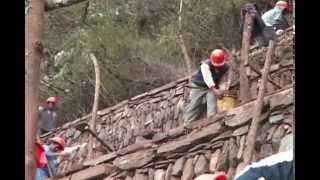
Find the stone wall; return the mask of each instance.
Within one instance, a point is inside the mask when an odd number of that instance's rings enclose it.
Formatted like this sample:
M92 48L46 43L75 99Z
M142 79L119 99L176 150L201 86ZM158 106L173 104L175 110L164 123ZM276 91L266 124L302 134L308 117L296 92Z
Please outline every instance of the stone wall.
M125 148L155 134L155 138L161 139L171 133L176 134L175 130L181 130L182 120L182 112L188 98L189 91L188 84L188 77L186 77L161 87L124 101L114 106L99 111L97 121L97 134L103 141L117 151ZM292 54L292 33L283 37L276 49L274 60L271 70L270 78L273 82L282 87L292 84L293 63ZM90 114L86 116L69 123L43 137L45 141L48 137L55 136L65 137L67 146L73 146L89 141L89 133L83 133L75 128L76 124L88 122L90 118ZM73 154L67 158L59 160L59 165L58 172L63 174L71 171L80 169L84 167L83 163L88 160L88 149L83 148ZM250 54L250 65L259 71L261 71L265 57L266 48L253 50ZM257 92L259 75L252 70L247 72L250 79L251 93L252 98L256 98ZM107 153L102 147L100 143L97 142L93 151L93 157L99 157ZM279 87L269 82L268 84L267 93L275 92ZM233 83L233 88L238 90L238 83L236 79ZM242 118L247 119L246 115L251 115L247 113ZM238 137L237 142L242 138ZM282 116L275 116L279 118Z
M111 153L106 154L91 160L84 161L82 170L76 170L76 172L68 174L62 179L89 179L122 180L191 180L195 177L204 173L219 171L223 170L231 178L243 168L242 158L250 122L251 123L255 100L227 112L222 112L213 117L208 118L197 121L192 124L185 129L180 126L172 129L167 132L160 132L149 135L126 147ZM259 129L257 141L255 145L255 152L253 156L253 161L257 161L263 158L278 152L280 147L284 149L292 147L293 107L293 88L287 88L266 97L265 98L263 112L261 117L262 121L261 128Z

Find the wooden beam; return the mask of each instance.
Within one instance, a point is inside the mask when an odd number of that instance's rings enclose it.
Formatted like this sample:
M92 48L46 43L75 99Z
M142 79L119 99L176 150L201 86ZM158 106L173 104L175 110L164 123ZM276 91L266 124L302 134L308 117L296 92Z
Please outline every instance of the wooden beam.
M249 53L251 34L253 22L253 17L248 13L247 12L245 16L244 29L242 39L242 44L241 55L240 60L241 58L239 74L240 74L240 102L245 102L249 100L250 98L250 93L249 82L248 78L246 74L246 67L248 63L249 59Z
M259 78L260 77L262 76L261 72L254 67L250 62L249 64L248 64L251 69L256 73L257 73ZM277 88L279 89L283 88L282 87L272 80L268 74L268 81Z
M244 164L247 165L251 162L252 156L254 152L255 143L256 141L256 137L257 131L259 127L261 113L264 101L264 97L266 92L267 80L272 60L272 56L274 51L274 47L275 47L274 41L269 41L269 47L267 52L266 59L264 66L261 82L261 85L259 89L258 96L256 102L254 111L253 118L247 138L246 147L245 151L244 152Z

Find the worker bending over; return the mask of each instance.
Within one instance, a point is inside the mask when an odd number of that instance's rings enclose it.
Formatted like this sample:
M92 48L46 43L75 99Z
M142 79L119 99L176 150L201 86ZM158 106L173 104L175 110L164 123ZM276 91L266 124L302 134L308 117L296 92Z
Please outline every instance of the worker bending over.
M211 116L217 112L217 99L221 98L223 94L223 87L219 86L221 80L229 69L229 65L226 63L227 55L224 50L220 49L216 49L212 51L212 52L209 58L201 62L200 69L192 78L191 83L190 99L190 103L186 106L183 117L184 119L184 125L186 125L200 117L206 106L207 116ZM229 86L230 83L225 86L230 87Z

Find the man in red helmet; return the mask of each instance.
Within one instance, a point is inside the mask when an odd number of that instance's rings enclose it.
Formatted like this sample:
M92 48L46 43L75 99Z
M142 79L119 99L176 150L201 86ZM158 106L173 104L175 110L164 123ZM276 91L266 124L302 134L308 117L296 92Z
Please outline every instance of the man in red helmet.
M283 31L283 29L288 28L283 26L285 26L284 19L284 15L292 12L292 8L290 7L288 2L286 1L281 0L276 3L274 8L268 11L262 15L262 19L267 27L271 28L275 31L277 35L280 35Z
M87 143L80 145L72 147L65 147L65 142L63 138L59 137L53 137L48 140L48 144L43 144L42 146L40 142L36 144L38 149L40 149L40 153L36 155L36 159L42 159L46 158L45 163L38 167L36 171L36 176L35 180L41 180L45 178L52 177L56 175L56 169L57 163L56 161L59 156L64 156L68 155L82 147L86 147ZM38 147L41 146L40 148Z
M57 98L55 97L49 97L46 101L45 106L42 107L41 105L39 108L39 123L38 134L40 135L48 132L56 128L57 120L57 112L56 114L57 108Z
M204 110L203 106L207 106L206 107L207 116L210 116L216 113L217 109L217 98L221 98L223 94L223 88L220 88L219 85L221 80L229 69L229 65L225 63L226 57L227 55L224 50L220 49L216 49L212 51L212 52L209 58L201 62L200 69L192 78L191 83L190 99L190 103L186 106L184 114L184 124L186 125L200 117L203 110ZM227 84L226 87L230 87Z

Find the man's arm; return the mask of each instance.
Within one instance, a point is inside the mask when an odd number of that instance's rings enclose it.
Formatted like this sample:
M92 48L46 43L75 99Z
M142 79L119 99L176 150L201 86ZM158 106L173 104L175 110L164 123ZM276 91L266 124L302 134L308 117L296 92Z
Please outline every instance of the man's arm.
M203 78L205 82L209 89L210 88L211 88L215 86L215 84L213 80L209 65L205 63L202 63L200 67L201 72L203 76Z

